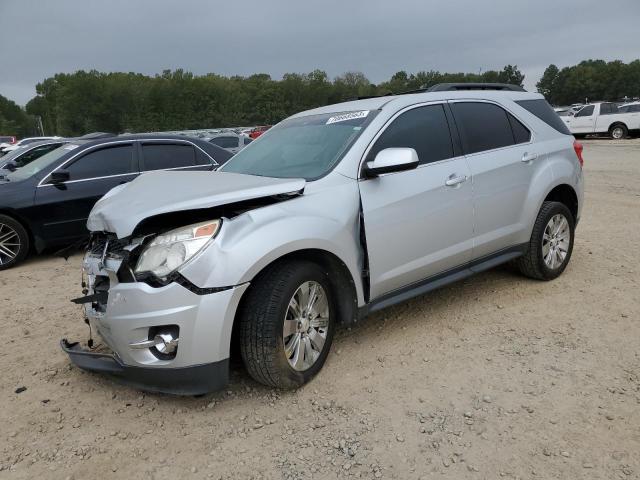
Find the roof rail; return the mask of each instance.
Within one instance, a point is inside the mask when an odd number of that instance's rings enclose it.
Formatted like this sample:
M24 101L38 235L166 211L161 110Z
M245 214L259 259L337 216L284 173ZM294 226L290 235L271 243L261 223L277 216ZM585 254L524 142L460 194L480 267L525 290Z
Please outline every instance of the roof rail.
M440 83L432 86L425 91L432 92L468 90L497 90L510 91L525 92L524 88L518 85L502 83Z

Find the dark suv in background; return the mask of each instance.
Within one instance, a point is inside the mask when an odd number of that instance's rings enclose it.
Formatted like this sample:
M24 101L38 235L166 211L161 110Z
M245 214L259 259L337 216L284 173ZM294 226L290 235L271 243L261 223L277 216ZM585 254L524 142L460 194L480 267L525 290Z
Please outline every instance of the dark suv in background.
M23 260L32 249L39 253L46 248L69 245L87 235L86 220L95 202L112 188L130 181L146 171L163 170L213 170L227 161L233 155L222 148L204 141L179 136L163 135L128 135L90 140L75 140L49 152L24 166L6 174L0 180L0 270L12 267Z

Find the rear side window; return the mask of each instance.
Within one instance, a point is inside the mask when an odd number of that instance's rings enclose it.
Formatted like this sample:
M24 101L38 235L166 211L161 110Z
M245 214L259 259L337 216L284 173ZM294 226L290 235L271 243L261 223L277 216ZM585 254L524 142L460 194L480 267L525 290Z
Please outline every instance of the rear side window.
M506 111L499 106L488 103L460 102L451 104L458 127L461 133L465 153L469 154L514 145L514 134Z
M237 148L239 145L238 137L228 136L223 136L219 137L216 137L210 140L210 143L217 145L223 148Z
M602 115L606 115L618 113L618 107L616 104L610 103L604 103L600 105L600 114Z
M144 160L144 171L189 167L196 165L196 158L194 149L192 145L188 144L152 143L142 143L142 149Z
M525 143L529 142L531 138L531 133L519 120L509 113L507 112L508 119L512 129L514 138L516 144Z
M442 105L429 105L431 106L418 107L403 113L394 120L378 139L368 155L368 160L373 160L379 151L388 148L414 148L417 152L420 164L425 164L453 157L453 149L450 132L445 112Z
M133 148L131 144L104 148L92 151L81 157L65 169L69 171L71 180L87 179L132 173L132 162Z
M570 135L571 134L567 126L551 107L545 99L537 99L535 100L526 100L516 101L515 103L522 107L538 118L557 131L563 134Z

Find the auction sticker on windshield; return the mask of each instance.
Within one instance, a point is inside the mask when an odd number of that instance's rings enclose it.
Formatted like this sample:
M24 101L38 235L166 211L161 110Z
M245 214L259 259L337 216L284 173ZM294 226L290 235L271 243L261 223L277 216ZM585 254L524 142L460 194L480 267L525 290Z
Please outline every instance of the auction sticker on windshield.
M331 124L350 120L363 118L367 117L369 111L358 111L356 112L351 112L335 116L330 117L326 122L326 124Z

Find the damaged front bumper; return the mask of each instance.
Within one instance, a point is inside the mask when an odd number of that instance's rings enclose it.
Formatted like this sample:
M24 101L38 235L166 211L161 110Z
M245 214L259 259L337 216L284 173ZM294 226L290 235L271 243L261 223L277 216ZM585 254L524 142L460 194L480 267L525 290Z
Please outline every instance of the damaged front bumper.
M227 359L212 363L179 368L166 368L138 367L126 365L114 354L98 353L83 349L77 341L72 343L64 338L61 342L61 347L68 355L71 361L78 367L84 370L108 375L121 383L128 385L141 390L182 395L198 395L221 389L228 383L229 360Z
M185 395L202 394L222 388L227 382L232 327L239 302L249 283L218 289L193 289L176 282L156 287L141 281L121 281L123 261L118 256L98 255L89 252L82 263L86 279L86 296L73 301L84 304L86 321L112 353L106 354L84 349L79 344L63 340L61 346L74 364L85 370L106 374L122 382L143 390Z

